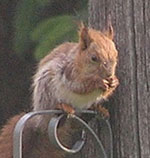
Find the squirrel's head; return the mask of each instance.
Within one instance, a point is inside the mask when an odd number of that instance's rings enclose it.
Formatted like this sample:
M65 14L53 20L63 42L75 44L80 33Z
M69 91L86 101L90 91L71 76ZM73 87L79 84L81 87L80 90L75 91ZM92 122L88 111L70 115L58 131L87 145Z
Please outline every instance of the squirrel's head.
M88 28L83 25L81 26L79 34L80 38L79 42L80 50L77 57L78 63L79 68L80 66L81 73L88 76L95 75L99 75L104 79L108 78L114 75L115 73L116 65L117 63L118 53L115 47L115 45L113 41L113 35L114 37L113 29L111 25L108 26L107 30L103 33L99 31L93 30L95 29Z

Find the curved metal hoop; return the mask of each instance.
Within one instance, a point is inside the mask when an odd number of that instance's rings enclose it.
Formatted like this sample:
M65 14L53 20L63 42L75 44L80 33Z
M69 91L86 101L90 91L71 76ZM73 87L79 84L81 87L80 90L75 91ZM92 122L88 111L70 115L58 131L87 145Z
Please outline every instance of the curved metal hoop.
M53 145L59 149L64 151L68 153L74 154L80 151L84 145L85 143L85 132L83 129L82 133L81 140L79 140L73 145L72 149L70 149L64 146L59 140L57 134L57 130L59 123L63 117L66 117L63 114L61 115L60 116L56 118L57 117L53 117L50 121L48 127L48 133L50 141Z

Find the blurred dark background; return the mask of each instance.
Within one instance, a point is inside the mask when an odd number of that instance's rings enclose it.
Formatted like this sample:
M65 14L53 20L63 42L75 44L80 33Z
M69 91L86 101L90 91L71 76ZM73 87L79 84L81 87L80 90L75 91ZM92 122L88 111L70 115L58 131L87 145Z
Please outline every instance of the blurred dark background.
M78 39L77 32L77 25L76 23L82 20L86 23L88 18L87 11L87 0L33 0L0 0L0 126L5 123L6 120L13 115L22 111L29 111L31 108L31 99L32 91L30 87L32 83L32 77L35 71L37 62L43 57L51 50L59 44L66 41L75 41Z

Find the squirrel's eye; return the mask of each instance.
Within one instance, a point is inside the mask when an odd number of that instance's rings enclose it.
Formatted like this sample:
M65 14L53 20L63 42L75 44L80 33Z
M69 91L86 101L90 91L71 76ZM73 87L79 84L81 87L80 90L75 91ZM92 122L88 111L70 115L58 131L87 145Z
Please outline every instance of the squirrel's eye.
M94 54L91 58L91 59L93 62L97 62L98 60L98 59Z

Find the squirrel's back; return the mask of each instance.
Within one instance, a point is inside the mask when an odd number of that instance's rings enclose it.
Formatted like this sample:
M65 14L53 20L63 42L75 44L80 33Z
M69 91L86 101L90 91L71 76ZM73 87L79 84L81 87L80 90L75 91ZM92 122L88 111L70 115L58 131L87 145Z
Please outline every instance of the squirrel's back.
M62 55L66 55L71 52L69 51L73 51L74 48L77 47L78 43L67 42L65 43L64 43L55 48L55 49L42 59L39 64L39 67L41 67L54 58L59 56Z

